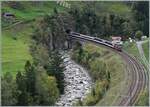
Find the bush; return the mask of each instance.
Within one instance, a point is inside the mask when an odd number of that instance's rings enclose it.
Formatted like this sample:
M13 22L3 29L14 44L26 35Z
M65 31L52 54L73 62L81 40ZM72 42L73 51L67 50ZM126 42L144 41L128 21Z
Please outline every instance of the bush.
M17 37L13 36L13 38L12 36L13 40L17 40Z
M103 81L98 80L95 82L95 86L94 87L85 99L83 103L83 105L92 106L96 104L101 98L102 100L103 94L104 96L106 89L107 91L107 86L109 85L107 80L103 80Z
M96 103L96 101L94 97L90 95L88 96L87 97L87 98L85 102L85 105L90 106L97 104Z
M8 72L2 77L1 82L1 102L2 106L12 106L16 105L17 101L17 96L18 94L16 89L16 87L17 89L16 84L14 80L12 75Z
M137 39L138 37L139 41L143 35L143 32L141 31L136 31L135 35Z
M38 98L39 102L38 102L39 104L37 105L42 105L47 106L56 104L55 103L55 102L59 96L59 90L58 90L56 81L55 77L51 76L48 76L46 72L43 68L39 67L41 68L38 68L38 71L36 83L36 89L38 94L39 100Z

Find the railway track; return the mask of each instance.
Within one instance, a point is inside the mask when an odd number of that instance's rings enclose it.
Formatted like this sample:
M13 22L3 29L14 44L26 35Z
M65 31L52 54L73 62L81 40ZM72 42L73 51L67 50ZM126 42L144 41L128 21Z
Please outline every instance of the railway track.
M128 71L131 76L132 81L131 81L130 85L129 85L127 90L127 94L125 96L127 97L123 97L119 103L119 106L130 106L135 105L135 104L137 101L139 97L139 94L146 89L147 86L148 88L148 75L145 70L144 66L140 64L138 60L137 60L133 57L128 54L124 51L120 52L114 49L113 49L110 47L100 42L96 42L93 38L92 40L90 36L88 39L88 35L86 38L81 37L81 39L78 35L77 37L73 36L72 38L84 41L88 41L94 43L105 46L105 47L110 49L120 55L125 61L127 63L130 70L131 71Z
M143 70L143 66L138 62L137 61L136 59L130 56L125 52L121 52L123 53L119 53L128 64L128 65L131 70L130 71L131 76L132 74L132 79L131 84L127 90L128 90L127 96L129 96L124 98L123 98L120 103L119 105L128 106L135 105L135 104L139 97L139 94L145 89L148 84L146 82L147 80L146 79L147 77L144 68Z

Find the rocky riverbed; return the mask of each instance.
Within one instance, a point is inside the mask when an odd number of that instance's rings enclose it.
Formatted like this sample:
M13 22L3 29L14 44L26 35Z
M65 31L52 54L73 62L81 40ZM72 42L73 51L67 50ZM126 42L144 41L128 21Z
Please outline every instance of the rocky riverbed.
M57 106L70 106L80 99L83 100L86 96L86 94L90 92L92 85L92 81L89 75L85 69L76 63L72 60L71 59L69 55L70 54L66 54L62 57L64 58L65 70L64 72L65 76L65 90L63 95L61 95L59 99L56 103Z

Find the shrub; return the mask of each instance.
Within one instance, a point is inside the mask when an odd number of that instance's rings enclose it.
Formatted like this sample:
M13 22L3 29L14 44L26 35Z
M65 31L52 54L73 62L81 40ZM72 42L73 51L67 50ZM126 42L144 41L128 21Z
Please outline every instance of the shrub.
M17 40L17 37L13 36L13 38L12 36L13 40Z
M105 91L108 89L106 88L108 85L108 81L106 80L102 81L98 80L95 82L95 85L93 89L92 88L91 93L89 93L87 97L85 99L83 103L83 105L92 106L96 104L103 96L105 93Z
M143 35L143 32L141 31L136 31L135 35L137 39L138 37L139 41Z

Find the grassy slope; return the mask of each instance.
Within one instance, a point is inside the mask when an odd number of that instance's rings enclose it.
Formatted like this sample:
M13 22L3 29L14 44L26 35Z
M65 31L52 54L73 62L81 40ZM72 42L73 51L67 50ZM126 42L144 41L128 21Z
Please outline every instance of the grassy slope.
M2 69L3 73L8 72L10 72L15 75L18 70L23 70L26 60L30 60L32 59L30 54L29 51L30 40L30 36L33 31L33 28L30 26L35 24L31 22L30 22L30 24L26 23L27 24L20 24L11 28L10 28L7 30L2 30ZM64 8L56 4L56 2L52 2L46 3L46 5L39 7L33 6L28 2L21 2L24 3L25 8L24 12L23 10L18 10L10 8L7 4L6 6L5 3L2 5L2 11L5 12L10 12L16 15L17 19L17 20L24 21L30 20L35 18L35 19L40 17L44 15L44 13L51 14L53 14L53 8L57 6L59 11L63 11L64 9ZM5 25L7 25L7 23L3 22L5 23L1 22ZM16 40L13 38L17 38Z
M109 105L113 105L113 102L115 102L115 100L118 100L118 92L120 92L122 87L123 88L126 88L123 86L121 87L121 83L125 82L124 81L124 77L125 65L120 56L111 51L110 51L107 49L102 47L96 46L92 44L88 44L83 48L87 51L91 53L95 52L95 51L101 54L102 56L99 57L100 60L104 60L108 65L111 72L110 71L111 77L110 87L106 94L96 105L99 106L105 105L105 106Z
M29 53L29 47L28 49L29 43L29 38L32 31L32 28L26 25L26 26L20 25L22 26L18 26L21 27L21 28L17 30L15 29L8 30L2 31L2 67L3 73L7 72L11 72L15 75L18 70L23 70L25 62L27 61L25 60L30 60L31 58L30 54ZM16 39L16 40L14 39L15 37Z
M138 58L139 56L140 58L140 55L138 49L138 48L135 42L129 43L130 42L125 42L127 43L124 43L123 49L129 53L130 54Z
M25 20L31 20L44 15L47 14L51 15L52 13L53 15L53 8L55 8L55 7L60 11L64 10L65 8L61 6L56 4L57 3L53 1L49 2L46 2L46 1L44 2L39 5L34 5L30 3L32 2L21 2L20 1L21 5L25 8L21 10L22 9L14 9L12 8L8 5L2 2L2 11L7 12L9 12L15 14L15 16L18 18L16 19Z
M140 58L140 54L139 53L138 48L135 42L131 43L126 42L125 44L124 42L124 49L130 54L136 57L136 58ZM148 59L149 51L149 44L148 40L145 44L144 42L143 45L142 45L144 53L147 59Z
M149 60L149 41L148 41L144 43L143 42L142 46L146 59Z
M23 56L25 56L23 59L29 59L27 58L31 55L27 55L29 52L28 53L28 48L27 44L22 43L20 43L24 41L24 37L26 37L25 35L21 34L21 33L26 32L28 32L28 29L24 28L25 29L22 29L20 33L19 35L22 35L22 38L15 40L13 40L11 36L14 34L10 31L9 30L1 32L3 33L3 42L2 46L3 52L2 51L3 64L3 68L4 72L9 71L9 69L13 70L11 66L12 62L11 64L8 60L12 59L11 57L10 59L11 54L13 57L13 62L15 65L16 63L16 67L14 66L13 68L17 70L17 68L23 68L21 67L25 64L23 63L17 63L18 61L15 63L15 59L17 60L19 56L20 56L20 59ZM35 19L35 18L43 16L45 14L52 14L53 12L53 8L56 7L60 11L64 11L65 9L65 8L56 4L56 2L44 2L44 4L42 5L34 6L29 2L20 2L21 4L24 8L23 10L19 9L14 9L10 7L7 3L8 2L2 2L2 12L9 12L15 14L17 21L23 21ZM123 13L128 13L129 11L129 10L126 5L123 4L118 2L119 3L113 3L113 5L108 5L105 3L101 3L102 6L107 7L106 9L108 9L105 11L111 11L116 12L116 10L118 14ZM22 56L19 55L17 55L18 48L20 48L22 51ZM13 49L13 52L16 52L16 55L13 55L12 51ZM2 22L2 24L7 26L7 24ZM14 31L14 33L16 32L18 31ZM122 9L125 8L125 10ZM77 3L79 4L78 1ZM19 44L21 45L16 45ZM72 3L71 1L70 3ZM117 6L117 10L116 8ZM20 26L22 26L21 24ZM18 54L20 54L19 52ZM23 55L24 53L25 55ZM5 65L4 63L5 61ZM82 4L83 6L83 3ZM18 57L15 57L16 56Z
M117 4L113 2L112 4L111 2L111 6L107 9L111 12L109 13L113 12L113 13L121 15L126 17L130 16L131 12L130 6L129 8L127 5L126 5L120 2L117 3Z

